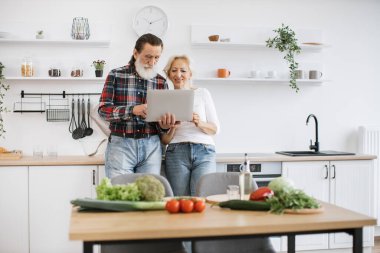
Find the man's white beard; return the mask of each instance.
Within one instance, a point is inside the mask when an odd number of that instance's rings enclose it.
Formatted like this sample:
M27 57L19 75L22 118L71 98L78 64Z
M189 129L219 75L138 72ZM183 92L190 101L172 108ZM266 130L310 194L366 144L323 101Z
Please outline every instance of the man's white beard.
M152 68L148 68L143 64L140 61L140 59L138 59L135 61L135 65L137 73L144 79L149 80L153 78L157 75L157 72L154 65Z

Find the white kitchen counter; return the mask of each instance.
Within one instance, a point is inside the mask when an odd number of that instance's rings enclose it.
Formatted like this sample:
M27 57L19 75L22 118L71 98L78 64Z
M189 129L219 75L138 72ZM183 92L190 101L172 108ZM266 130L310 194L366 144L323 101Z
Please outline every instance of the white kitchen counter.
M284 162L307 161L334 161L357 160L372 160L378 158L374 155L370 155L364 154L351 155L325 156L300 156L296 157L288 156L272 153L248 153L248 158L251 162ZM240 163L244 162L244 153L218 153L216 159L218 163Z
M83 156L59 156L55 158L46 157L42 158L36 158L32 156L25 156L17 160L0 160L0 166L55 166L78 165L104 165L104 155L98 155L93 157ZM270 153L248 153L248 159L252 162L283 162L306 161L334 161L357 160L372 160L377 158L376 156L363 154L339 156L314 156L294 157ZM218 153L216 159L217 163L242 163L244 160L244 153Z

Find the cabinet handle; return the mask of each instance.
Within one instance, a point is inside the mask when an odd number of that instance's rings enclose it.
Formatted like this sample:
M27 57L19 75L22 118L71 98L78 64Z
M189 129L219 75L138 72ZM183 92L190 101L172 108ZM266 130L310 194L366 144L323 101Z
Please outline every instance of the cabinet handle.
M93 185L96 185L96 171L95 170L91 171L93 172L92 175L92 180L93 182L92 181Z
M324 179L328 179L329 175L329 170L327 165L324 165L325 171L325 175Z
M332 179L335 179L336 177L336 170L335 165L332 165L331 167L333 170Z

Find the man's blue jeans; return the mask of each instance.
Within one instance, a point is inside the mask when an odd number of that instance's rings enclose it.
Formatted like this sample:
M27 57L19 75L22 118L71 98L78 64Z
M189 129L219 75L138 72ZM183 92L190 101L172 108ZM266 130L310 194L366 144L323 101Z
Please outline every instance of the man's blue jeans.
M107 178L112 178L119 175L129 173L147 173L160 174L161 169L162 153L159 136L155 135L145 138L138 139L119 137L120 136L111 135L105 154L105 169Z
M195 195L196 185L202 175L216 171L215 151L215 147L212 145L185 142L183 143L177 143L169 144L166 151L165 159L166 165L165 163L166 176L172 187L175 196L182 196Z

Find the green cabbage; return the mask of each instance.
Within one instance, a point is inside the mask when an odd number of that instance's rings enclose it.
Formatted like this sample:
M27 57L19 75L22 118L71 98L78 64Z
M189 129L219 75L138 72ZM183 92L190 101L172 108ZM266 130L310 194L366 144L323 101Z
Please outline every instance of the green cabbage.
M268 186L275 194L278 192L286 192L291 190L294 189L294 184L290 179L282 177L280 177L273 179L268 185Z
M137 186L141 194L141 199L147 201L161 201L165 195L165 189L163 185L160 180L159 180L153 176L149 175L145 175L140 177L136 179L135 183Z

